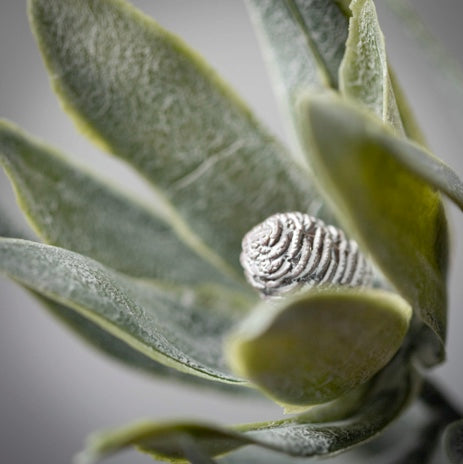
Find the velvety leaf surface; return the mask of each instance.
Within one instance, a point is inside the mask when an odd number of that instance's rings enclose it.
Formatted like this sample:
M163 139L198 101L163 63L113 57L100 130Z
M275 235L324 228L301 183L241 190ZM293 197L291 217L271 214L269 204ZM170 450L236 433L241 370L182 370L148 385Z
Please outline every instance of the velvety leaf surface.
M207 286L197 287L172 287L149 281L136 280L119 274L88 258L67 250L24 240L0 239L0 270L26 287L56 302L72 308L98 326L150 358L181 371L220 381L239 383L243 381L229 373L222 356L223 336L240 318L250 303L222 287Z
M138 370L151 374L194 384L200 386L224 389L228 392L252 392L248 389L237 388L232 384L214 382L173 369L155 361L113 335L106 330L74 310L43 296L35 292L30 293L56 318L72 330L93 347L116 360ZM0 204L0 237L22 238L33 240L33 234L22 227L9 211ZM10 311L16 308L5 308Z
M211 382L208 379L185 373L162 364L132 347L100 326L73 309L57 303L50 299L41 296L40 294L33 292L33 294L46 308L52 315L78 335L91 346L115 360L141 372L177 381L185 382L198 386L224 390L228 393L246 393L250 394L257 393L250 389L239 388L233 384L215 382Z
M425 167L431 158L410 157L409 153L419 148L413 147L403 151L408 145L389 135L387 130L377 121L355 107L333 97L309 97L300 101L301 137L308 147L307 152L316 171L318 181L333 203L346 228L372 256L383 272L417 311L423 321L431 327L441 342L445 339L446 325L446 294L445 281L447 262L447 226L440 195L416 173L424 171L431 175L433 168ZM442 172L433 178L443 180ZM405 165L403 159L414 158ZM410 165L415 166L411 172Z
M399 348L407 331L412 312L410 306L397 295L377 290L338 290L311 291L303 295L285 300L280 304L264 303L246 318L228 344L228 354L230 365L239 375L251 380L276 401L287 404L300 405L318 404L333 400L363 384L388 363Z
M379 26L375 6L372 0L352 0L350 7L352 14L349 25L349 34L346 44L346 51L339 69L340 82L339 86L342 94L364 105L386 123L391 125L400 135L404 130L390 79L383 35Z
M310 419L304 415L278 421L240 426L230 430L210 424L172 423L160 424L146 421L123 428L99 433L90 439L87 450L80 455L79 464L94 462L108 455L127 447L134 446L158 458L171 460L176 462L185 457L185 443L194 443L201 453L214 456L251 444L295 456L304 457L317 455L326 456L359 444L375 435L399 414L415 391L417 378L409 373L404 365L393 363L381 375L377 383L377 389L373 391L355 415L341 422L321 423L310 423Z
M338 71L345 49L345 44L348 33L348 20L338 3L332 0L245 0L261 43L263 55L267 62L273 82L274 89L289 123L294 121L294 107L298 93L302 90L322 91L331 86L338 87ZM303 163L306 160L302 157L297 159ZM293 123L288 129L293 132ZM294 155L300 155L297 148Z
M275 83L286 96L290 95L294 98L296 92L301 89L314 87L322 89L327 86L337 87L338 75L338 69L344 54L347 31L347 21L344 14L336 1L306 0L245 0L265 51L264 56L268 59L272 69L275 73Z
M115 269L136 277L161 279L173 283L205 283L212 281L233 284L231 280L197 254L178 237L172 227L153 208L149 209L98 179L84 169L72 164L53 150L30 138L9 123L0 122L0 161L12 181L20 205L37 233L45 242L75 251L93 258Z
M224 261L240 273L239 258L241 238L250 228L275 212L296 210L316 214L321 203L303 173L290 163L282 148L256 121L249 110L204 61L181 41L122 0L33 0L29 3L32 26L52 78L52 83L62 102L81 128L109 151L128 162L150 181L165 200L165 207L170 210L170 222L184 234L190 227L205 254L225 265Z
M463 461L463 419L454 422L448 426L445 430L443 438L445 448L447 455L449 459L452 464L461 464Z

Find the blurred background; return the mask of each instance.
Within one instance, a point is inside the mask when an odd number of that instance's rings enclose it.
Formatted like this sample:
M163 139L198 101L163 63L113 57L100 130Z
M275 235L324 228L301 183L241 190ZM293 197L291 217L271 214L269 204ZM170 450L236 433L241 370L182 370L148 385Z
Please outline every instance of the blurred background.
M49 315L22 289L0 276L0 451L3 462L20 464L33 463L62 464L70 461L71 456L81 449L85 438L91 431L105 427L119 425L141 418L203 418L226 424L279 417L280 409L266 401L259 402L228 397L146 376L115 363L84 344ZM82 137L62 111L49 86L48 78L28 26L25 0L2 0L0 7L0 116L9 119L80 161L91 165L109 179L121 179L128 190L150 197L146 187L121 164L100 152ZM263 62L243 2L234 0L136 0L132 2L183 38L203 55L242 96L271 130L284 141L285 136ZM463 176L463 156L460 152L463 142L463 83L458 91L451 85L456 76L446 74L437 60L427 58L412 39L410 28L394 19L384 0L379 0L377 6L390 58L433 150ZM448 362L431 373L457 403L463 404L463 372L461 358L463 351L463 313L460 308L463 297L463 287L460 283L463 272L463 216L453 206L449 206L454 243L451 262ZM463 3L459 0L414 0L421 18L459 64L463 64L462 29ZM14 212L14 197L6 177L0 172L0 201ZM127 462L138 464L154 462L145 456L131 453L115 457L108 462L116 464Z

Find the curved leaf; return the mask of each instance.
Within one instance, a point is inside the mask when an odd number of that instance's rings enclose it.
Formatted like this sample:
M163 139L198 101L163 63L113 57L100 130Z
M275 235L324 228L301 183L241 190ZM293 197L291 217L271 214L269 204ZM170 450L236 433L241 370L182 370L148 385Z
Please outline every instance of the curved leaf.
M443 437L443 439L445 450L449 459L452 464L461 464L463 461L463 419L454 422L449 425L445 430Z
M362 104L374 113L386 123L391 125L399 134L403 134L404 130L390 78L383 35L379 25L373 0L353 0L350 5L352 13L349 26L349 34L346 44L346 51L339 69L340 83L340 89L343 94Z
M224 335L249 306L249 302L220 286L184 287L169 286L158 283L138 280L119 274L84 256L59 248L22 240L0 239L0 270L24 286L58 303L68 306L106 331L152 359L173 368L210 379L233 383L244 383L241 379L229 373L222 358L222 346Z
M391 82L393 93L394 93L403 126L407 137L424 147L427 147L427 141L416 119L413 111L403 91L395 74L391 68L389 68L389 75Z
M248 109L197 54L192 51L180 40L122 0L31 0L29 4L32 26L52 79L53 86L64 105L81 128L110 152L128 162L152 183L164 200L170 222L180 235L188 235L209 259L240 272L239 257L241 239L252 226L276 212L296 210L316 212L320 201L304 174L288 161L280 146L256 121Z
M188 457L185 453L185 436L202 454L216 456L250 444L295 456L304 457L317 455L326 456L347 449L373 437L396 417L415 393L418 378L408 372L406 367L393 363L377 381L378 388L373 392L354 416L341 422L321 423L309 423L310 419L303 415L278 421L240 426L230 430L215 425L191 423L174 423L160 424L147 421L123 428L102 432L91 437L86 450L79 457L78 464L93 463L106 456L125 448L133 446L156 457L176 462Z
M93 258L117 270L136 277L161 279L174 283L204 283L211 281L233 284L220 271L201 257L177 236L170 226L160 215L126 196L93 176L85 170L71 163L54 151L23 134L18 128L7 122L0 121L0 162L4 167L14 186L19 203L38 235L48 243L72 250Z
M341 8L335 0L245 0L263 49L263 55L267 62L273 82L274 90L290 124L289 131L294 132L294 107L298 93L302 90L322 91L331 86L335 88L338 86L338 70L344 53L348 30L348 20ZM305 163L305 158L301 157L298 161ZM299 150L295 149L295 154L299 155Z
M276 401L292 405L303 405L318 404L333 400L363 384L387 364L399 348L407 331L412 312L410 306L397 295L377 290L337 290L311 291L303 295L288 299L279 305L264 303L246 318L231 338L228 345L228 356L231 367L240 375L251 380Z
M385 274L417 311L423 321L435 332L441 343L445 341L446 323L447 226L440 195L419 175L425 172L440 188L445 178L444 170L433 172L438 162L427 156L421 158L416 154L423 151L405 141L401 141L390 135L383 125L359 109L332 96L328 98L308 96L300 101L300 123L301 137L316 171L318 181L332 202L346 228L372 256Z
M72 330L93 347L116 360L136 369L151 374L207 387L219 388L228 392L251 392L251 390L233 387L235 385L208 381L200 377L190 375L168 367L155 361L111 334L101 327L72 309L42 296L38 293L32 292L33 296L56 318ZM26 231L6 209L0 204L0 237L22 238L33 240L33 235L30 231Z
M50 299L41 296L40 294L33 292L32 294L37 298L54 317L64 324L92 347L115 360L139 371L171 380L185 382L197 386L206 387L223 390L229 393L245 393L252 394L257 392L250 389L238 388L239 386L232 384L215 382L211 382L208 379L188 374L160 363L138 350L133 348L129 345L100 326L73 309L57 303Z

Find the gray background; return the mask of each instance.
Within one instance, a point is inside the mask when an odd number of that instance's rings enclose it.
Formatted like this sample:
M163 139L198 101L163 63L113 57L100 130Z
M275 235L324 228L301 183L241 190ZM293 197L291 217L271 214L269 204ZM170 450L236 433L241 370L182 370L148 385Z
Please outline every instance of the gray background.
M225 423L267 419L279 416L279 409L269 403L233 399L147 377L110 361L78 340L45 312L20 288L0 276L0 453L4 462L55 464L69 462L71 456L80 449L87 434L98 428L122 424L138 418L205 418ZM2 0L0 4L0 116L10 119L64 151L92 164L109 178L122 179L127 189L146 195L150 194L133 174L126 172L123 166L99 152L80 135L62 112L50 89L46 74L28 26L24 0ZM236 0L136 0L135 4L180 35L207 58L250 104L263 121L283 140L284 135L263 63L243 4ZM389 54L433 149L463 176L462 129L463 90L456 98L442 88L444 80L432 77L441 73L440 68L417 52L404 28L393 21L382 3L378 9L385 33ZM450 325L447 363L432 373L456 399L463 403L463 378L461 366L463 318L460 306L463 295L461 276L463 269L463 221L455 207L449 207L454 238L450 287ZM461 21L463 6L461 0L416 0L423 18L461 64L463 60ZM5 176L0 173L0 200L14 206L13 196ZM138 463L153 462L146 457L133 453L109 461Z

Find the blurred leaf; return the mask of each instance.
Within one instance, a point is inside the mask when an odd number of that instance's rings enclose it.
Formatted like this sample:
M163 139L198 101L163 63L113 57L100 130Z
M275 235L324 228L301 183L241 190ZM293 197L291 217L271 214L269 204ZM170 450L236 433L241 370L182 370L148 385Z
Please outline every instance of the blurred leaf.
M300 104L300 121L301 137L306 145L308 155L316 171L319 183L333 203L345 227L372 256L386 276L412 305L424 322L434 331L441 343L445 340L446 320L447 225L441 199L428 182L428 179L454 197L461 197L461 182L451 185L454 179L447 169L435 169L443 165L416 146L391 136L385 127L367 114L355 107L332 96L328 98L307 96Z
M291 123L289 130L294 132L294 107L298 93L302 90L309 89L316 92L325 90L331 86L335 88L338 86L338 70L345 51L345 44L348 33L348 21L342 9L335 0L245 0L261 43L263 55L267 62L273 82L274 89L284 112L285 120ZM305 164L304 157L297 159ZM295 154L299 155L299 150L295 149Z
M427 144L424 134L419 126L412 109L405 95L393 70L389 66L389 75L393 91L406 135L412 140L426 148Z
M310 291L302 296L286 299L279 305L266 302L250 314L240 325L229 341L228 354L230 365L239 375L251 380L276 401L291 405L303 405L318 404L333 400L363 384L387 364L399 348L407 331L412 312L410 306L397 295L377 290L336 290Z
M137 280L117 273L86 257L64 249L22 240L10 239L0 239L0 270L24 286L60 304L68 306L98 326L155 361L182 371L214 380L232 383L245 382L229 373L222 358L222 344L225 333L241 318L249 303L241 297L219 286L184 287L170 286L152 281Z
M93 258L117 270L136 277L155 278L174 283L204 283L211 281L233 284L220 271L189 248L189 241L177 236L170 225L158 214L94 177L84 169L72 164L59 154L25 135L13 125L0 121L0 161L12 181L19 203L38 235L48 243L72 250Z
M93 463L108 455L129 447L133 446L158 458L171 460L176 462L185 457L181 439L187 436L196 443L198 448L211 456L216 456L250 444L295 456L306 457L317 455L324 456L341 451L361 443L375 435L397 416L416 392L418 378L409 372L401 358L398 363L394 362L378 377L375 388L355 415L341 422L333 422L325 424L309 423L309 419L304 415L282 420L264 423L243 425L230 430L215 425L191 423L170 423L160 424L147 421L122 428L101 432L90 438L87 448L79 457L78 464Z
M375 6L372 0L353 0L350 5L352 16L349 24L349 34L346 44L346 51L339 70L341 93L368 108L386 123L391 125L398 134L402 134L404 130L390 78L383 35L378 22Z
M255 224L276 212L296 210L316 214L320 204L320 198L309 185L306 175L290 162L281 147L258 123L244 104L202 59L179 39L121 0L31 0L29 4L32 26L52 79L52 83L64 106L83 130L110 152L128 162L153 184L169 213L169 221L179 235L193 236L196 249L223 267L231 267L241 275L239 258L241 238Z
M443 439L445 450L449 459L452 464L461 464L463 461L463 419L454 422L449 425L445 430L444 434Z

